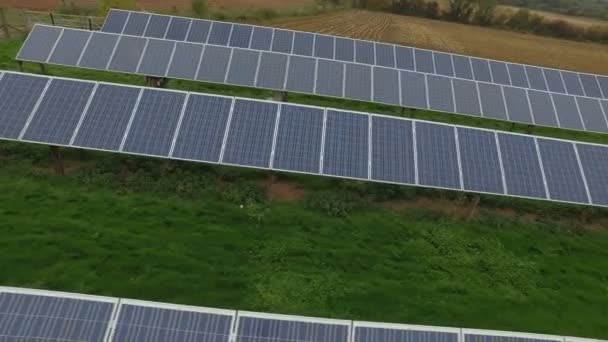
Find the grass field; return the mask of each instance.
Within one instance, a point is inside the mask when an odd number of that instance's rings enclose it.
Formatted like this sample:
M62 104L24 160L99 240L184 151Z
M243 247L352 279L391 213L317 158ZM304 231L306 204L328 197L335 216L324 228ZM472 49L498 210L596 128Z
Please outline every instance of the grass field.
M0 142L0 285L31 287L216 307L339 318L522 331L601 338L608 338L608 212L604 210L483 195L478 213L468 221L468 197L454 192L435 191L307 176L276 174L275 186L269 186L270 172L230 168L66 149L67 177L51 175L46 146ZM50 66L49 74L132 84L144 84L140 77ZM271 96L269 91L186 82L170 82L172 88L263 98ZM294 95L291 101L398 115L399 108ZM414 115L420 118L508 130L512 125L501 122L415 110ZM605 135L536 128L535 134L607 143ZM16 69L14 59L21 41L0 41L0 69ZM26 71L36 72L36 66L27 64ZM522 132L526 127L516 125L514 129Z

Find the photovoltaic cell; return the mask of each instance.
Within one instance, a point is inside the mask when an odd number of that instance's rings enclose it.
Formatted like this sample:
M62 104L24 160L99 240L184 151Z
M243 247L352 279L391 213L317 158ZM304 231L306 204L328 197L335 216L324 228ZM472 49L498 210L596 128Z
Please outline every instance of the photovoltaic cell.
M105 69L109 63L114 48L118 40L118 36L98 32L94 32L87 46L82 55L78 66L87 68L100 69Z
M275 29L274 31L274 35L272 43L272 51L276 52L287 53L291 53L292 48L293 32L285 30Z
M415 160L414 155L412 125L411 121L401 120L384 117L374 117L372 119L372 170L371 179L381 181L408 184L415 184Z
M121 36L109 66L110 71L111 70L134 73L137 69L140 59L146 44L146 39L137 37L125 36Z
M374 77L373 76L374 85L374 102L396 105L400 105L399 82L399 77L398 70L379 67L373 67Z
M587 129L598 132L608 132L608 124L602 110L599 100L591 98L585 97L577 97L576 100L578 104L579 109L585 125Z
M168 156L178 121L185 98L185 94L181 93L162 91L151 89L145 89L139 103L126 138L123 150L129 152L149 155Z
M123 304L117 321L113 341L120 342L224 342L229 341L232 316L182 310L180 310L127 304Z
M309 56L313 56L314 35L309 33L300 32L296 32L294 36L294 44L292 53L298 55Z
M439 110L437 111L454 112L455 110L452 89L451 79L446 77L433 75L427 75L428 90L429 100L429 105L430 109Z
M330 36L326 36L317 34L315 34L314 55L321 58L333 59L334 55L334 38Z
M477 335L473 334L465 334L465 342L557 342L554 340L547 340L531 338L527 338L506 336Z
M316 94L340 97L343 97L343 86L344 82L343 67L342 63L334 61L319 59L317 67L317 73Z
M552 101L549 93L533 90L528 90L528 94L534 118L536 124L541 125L559 127L557 120L555 111L553 107Z
M69 298L10 293L0 293L0 334L2 341L75 341L98 342L104 341L106 331L108 327L114 305L113 303Z
M252 26L246 25L242 25L234 24L230 38L229 46L243 48L248 48L250 44L251 37L253 29Z
M219 161L222 144L232 102L233 100L229 98L190 94L187 106L184 112L178 135L175 141L175 146L172 156L176 158L214 162Z
M354 41L355 40L337 37L335 39L335 56L336 60L352 62L354 61Z
M547 82L548 89L553 92L564 93L565 95L566 91L560 72L557 70L544 68L543 71L545 78Z
M17 139L42 92L48 81L48 78L5 73L0 80L0 137L12 139Z
M464 188L465 190L498 193L504 193L502 179L502 175L495 136L494 132L458 127L458 133Z
M199 20L193 19L188 33L186 39L188 42L199 43L206 43L208 38L211 27L211 22L206 20Z
M166 39L181 41L185 40L192 21L191 19L182 18L178 17L173 17L169 25L168 29L166 33Z
M228 45L229 40L232 28L233 25L228 23L218 22L217 21L212 23L207 43L210 44L226 46Z
M577 129L582 130L583 128L575 100L573 96L558 94L552 94L552 95L558 117L560 123L560 127L565 128Z
M608 98L608 77L604 76L596 76L602 92L604 96L604 98Z
M50 62L58 64L71 65L71 66L76 65L92 32L71 30L66 30L60 38L52 54L49 59Z
M273 162L273 168L278 169L312 173L319 173L321 149L323 129L323 121L324 111L319 108L313 108L300 106L286 105L282 105L276 140L276 145Z
M425 76L422 74L406 71L401 71L401 92L402 106L406 107L421 108L428 108L427 101L427 96Z
M171 17L167 16L157 15L152 15L147 25L144 35L145 37L156 38L164 38L166 32L170 21Z
M501 86L493 84L485 83L478 83L478 87L481 101L483 116L485 117L499 119L503 120L507 120L506 109L502 92L501 90Z
M309 93L313 92L315 79L316 66L315 59L307 57L295 56L289 56L289 66L287 78L286 89L291 91Z
M461 78L472 80L474 79L472 71L470 59L467 57L456 55L452 55L454 66L455 76Z
M454 72L453 68L451 55L446 53L434 52L433 54L434 58L436 73L441 75L453 77L454 76Z
M396 60L396 65L399 69L415 71L415 64L413 52L413 49L399 46L395 46Z
M196 79L201 81L224 82L226 74L231 53L231 49L225 47L213 46L206 46L204 50L203 56L199 67L199 71Z
M538 144L547 183L550 198L565 201L583 203L588 203L588 200L580 168L577 161L574 146L571 142L567 142L547 139L538 139Z
M509 116L509 120L517 122L530 123L534 123L530 112L530 108L527 97L525 89L506 86L504 86L503 89L508 112Z
M352 64L346 64L345 83L345 97L351 99L369 101L371 100L371 66L356 64Z
M437 331L406 330L385 328L367 327L356 327L355 338L355 342L417 342L421 341L430 342L458 342L458 334L454 333Z
M578 73L585 93L588 97L602 98L602 94L596 77L595 75L584 74Z
M82 122L74 141L74 146L79 146L107 150L119 150L127 126L141 89L132 87L126 87L104 84L99 84L97 88Z
M106 17L105 21L101 29L102 32L114 33L118 34L121 33L126 23L127 19L129 15L129 12L111 9Z
M417 122L415 127L417 144L417 156L419 184L424 185L457 189L461 189L460 180L454 127L421 122Z
M94 83L57 79L53 79L48 88L23 137L24 140L50 143L51 144L61 144L65 145L69 143L94 86Z
M474 58L470 58L473 70L473 73L475 80L486 82L492 82L492 80L488 61L483 59Z
M547 87L543 73L541 68L530 66L525 66L525 70L527 75L530 86L532 89L541 90L547 90Z
M46 61L62 31L62 28L36 25L30 33L18 54L17 58L18 60L39 61Z
M574 95L585 96L578 74L572 72L564 71L560 71L566 87L568 94Z
M595 204L604 205L608 205L608 177L606 177L606 170L608 170L608 147L604 146L583 144L580 143L576 145L580 159L583 171L586 179L592 202Z
M388 44L376 43L375 47L376 51L376 65L392 68L396 67L395 66L395 53L394 46Z
M257 79L257 86L272 89L283 90L284 86L288 56L287 55L269 52L262 52Z
M512 85L520 87L529 88L528 79L525 70L523 66L519 64L513 64L509 63L507 65Z
M502 62L494 61L489 61L493 82L496 83L506 85L511 85L510 78L509 80L509 75L506 64Z
M167 73L167 77L195 80L197 70L201 57L204 48L200 45L183 42L177 42L173 56L172 61Z
M434 64L432 55L432 51L418 49L414 49L414 54L416 69L416 71L428 73L434 73Z
M374 65L375 63L374 51L374 47L373 43L363 41L355 40L355 61L359 63Z
M142 36L146 28L150 15L142 13L135 12L131 12L128 19L124 29L122 33L125 34L135 36Z
M328 110L327 115L323 164L323 174L330 175L364 179L368 179L368 132L369 120L367 115L330 110Z
M234 49L228 74L226 81L228 82L226 83L248 86L254 85L259 56L260 52L257 51L238 49Z
M149 39L137 73L138 72L150 76L165 76L176 42L167 40Z
M539 198L546 198L545 188L544 183L534 139L531 137L499 133L498 136L500 145L500 149L507 188L507 193L511 195L515 195Z
M240 316L237 331L236 342L252 342L275 341L310 342L348 342L349 326L336 324L310 322L247 317Z
M236 100L234 108L227 138L222 162L247 166L262 167L269 167L271 153L277 112L277 104L243 100Z
M250 46L253 49L266 51L270 51L271 49L273 34L273 30L269 28L258 27L254 27L254 30L252 34L252 40Z
M474 115L481 116L481 110L477 90L476 83L472 81L457 79L453 79L452 81L454 89L456 112L464 114Z

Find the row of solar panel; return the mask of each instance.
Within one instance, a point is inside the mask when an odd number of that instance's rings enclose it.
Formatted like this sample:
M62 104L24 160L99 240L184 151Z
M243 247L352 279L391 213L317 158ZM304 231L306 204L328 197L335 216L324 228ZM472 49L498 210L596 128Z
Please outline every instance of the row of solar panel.
M52 78L6 72L0 80L0 138L114 151L172 158L324 175L365 180L526 197L604 206L608 205L608 181L604 175L608 165L608 147L395 118L314 107L109 84Z
M232 48L117 35L48 26L36 26L20 52L18 59L104 70L109 70L156 76L230 84L336 97L476 116L544 126L601 132L608 132L608 100L574 96L466 80L415 72L297 56Z
M608 99L608 77L497 61L389 44L310 33L240 24L118 10L110 10L101 31L137 36L251 49L314 57L401 69L493 83L574 95Z
M37 341L122 342L257 342L280 341L303 342L521 342L579 342L579 339L555 336L463 329L359 322L266 314L248 312L191 307L130 300L11 288L0 288L0 341ZM600 340L586 340L591 342Z

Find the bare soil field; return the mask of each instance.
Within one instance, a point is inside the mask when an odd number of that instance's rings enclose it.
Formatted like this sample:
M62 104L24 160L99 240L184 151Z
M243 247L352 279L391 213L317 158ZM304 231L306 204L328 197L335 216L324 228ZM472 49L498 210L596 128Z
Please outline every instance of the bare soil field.
M349 37L376 40L405 45L515 62L603 74L608 74L608 45L570 41L462 24L375 12L352 10L327 14L317 16L277 20L271 25L299 30L332 34Z
M594 18L583 17L577 16L571 16L548 12L544 11L534 10L530 10L530 13L536 14L541 16L549 20L563 20L572 24L586 28L593 26L602 25L608 25L608 21L603 20ZM521 8L510 6L499 6L499 10L503 11L507 11L513 13Z

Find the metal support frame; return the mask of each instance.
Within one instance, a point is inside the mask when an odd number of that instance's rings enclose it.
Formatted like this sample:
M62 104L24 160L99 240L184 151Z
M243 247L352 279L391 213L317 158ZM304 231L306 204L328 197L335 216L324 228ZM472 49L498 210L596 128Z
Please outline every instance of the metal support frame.
M273 94L273 100L283 102L288 102L288 92L286 91L275 91Z
M146 85L150 87L159 88L166 88L167 84L168 84L169 80L168 78L151 76L147 76L145 77L146 81Z
M63 161L63 157L59 146L51 145L50 148L51 157L53 162L53 166L56 174L60 176L64 176L65 174L65 170Z

